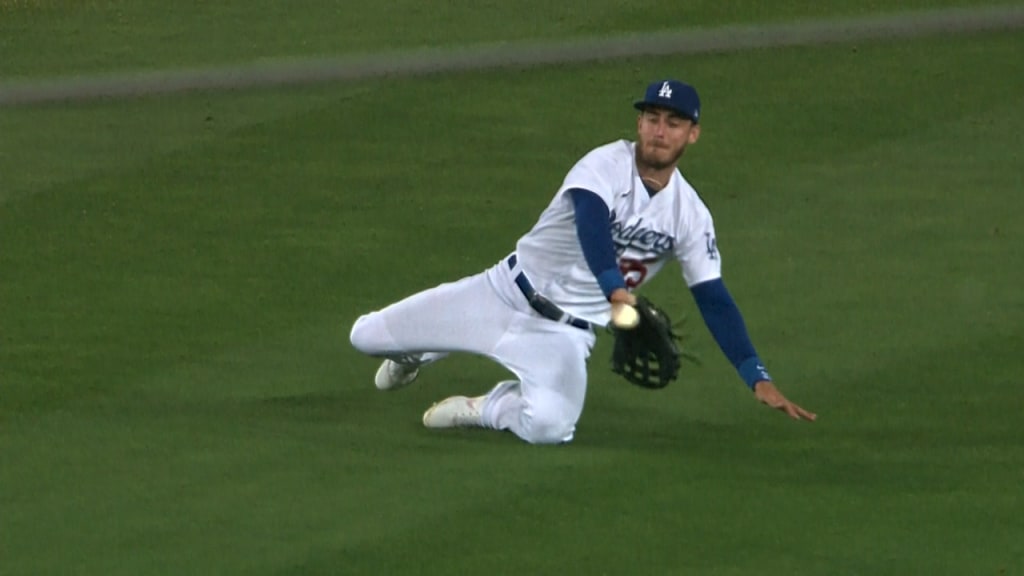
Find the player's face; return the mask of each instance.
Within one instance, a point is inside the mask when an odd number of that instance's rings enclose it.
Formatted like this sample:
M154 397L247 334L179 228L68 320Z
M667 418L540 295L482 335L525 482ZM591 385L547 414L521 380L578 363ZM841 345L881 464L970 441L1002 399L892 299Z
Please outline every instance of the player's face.
M654 169L661 169L674 166L682 155L687 145L696 142L700 132L699 125L668 110L657 108L647 108L638 117L637 160Z

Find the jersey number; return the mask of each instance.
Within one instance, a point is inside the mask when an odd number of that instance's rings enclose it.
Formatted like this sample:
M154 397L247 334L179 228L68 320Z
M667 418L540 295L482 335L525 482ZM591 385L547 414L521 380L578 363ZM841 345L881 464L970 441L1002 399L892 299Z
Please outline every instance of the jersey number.
M619 268L623 276L626 286L631 289L635 288L643 282L647 274L648 269L644 262L636 259L621 259L619 262Z

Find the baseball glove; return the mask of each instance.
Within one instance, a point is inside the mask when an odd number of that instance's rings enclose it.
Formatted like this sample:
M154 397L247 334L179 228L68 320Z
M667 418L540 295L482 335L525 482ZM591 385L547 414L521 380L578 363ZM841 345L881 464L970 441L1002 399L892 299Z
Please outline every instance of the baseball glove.
M628 329L610 327L615 339L612 357L612 370L631 383L644 388L655 389L663 388L678 377L682 356L678 343L680 338L675 332L668 316L645 297L637 296L635 308L640 319L635 327Z

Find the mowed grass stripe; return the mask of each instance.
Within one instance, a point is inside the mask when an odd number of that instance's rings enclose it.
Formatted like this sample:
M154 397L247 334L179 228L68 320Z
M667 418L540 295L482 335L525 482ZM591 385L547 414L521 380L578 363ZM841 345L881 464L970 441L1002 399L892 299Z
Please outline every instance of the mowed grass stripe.
M288 86L502 68L604 61L642 56L689 55L772 47L824 44L890 38L911 38L929 35L1017 29L1024 26L1024 7L1010 5L972 8L954 8L887 15L817 20L795 23L728 26L719 28L649 33L554 42L520 42L453 49L427 50L331 59L303 59L219 68L163 71L140 71L134 73L48 79L12 84L0 84L0 107L115 98L127 98L192 91L233 90L278 86Z
M0 140L0 207L30 195L67 192L90 181L142 169L152 163L229 139L251 127L274 123L313 108L345 105L346 100L362 96L374 89L371 82L282 95L272 92L240 93L180 98L169 96L130 102L114 101L96 102L86 106L59 106L10 110L0 115L0 131L6 138Z

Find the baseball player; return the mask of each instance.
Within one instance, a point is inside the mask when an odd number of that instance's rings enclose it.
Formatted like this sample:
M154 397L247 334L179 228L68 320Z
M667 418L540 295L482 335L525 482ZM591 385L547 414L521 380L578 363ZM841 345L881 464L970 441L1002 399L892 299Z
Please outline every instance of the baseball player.
M635 106L639 110L636 141L617 140L590 151L574 165L533 228L518 240L515 250L485 271L423 291L357 319L349 336L354 347L367 354L385 358L374 378L380 390L396 390L413 383L424 366L456 351L481 355L499 362L514 375L480 396L452 396L432 405L422 416L427 428L476 427L510 431L528 443L542 444L570 442L583 408L587 382L586 363L596 339L594 328L608 325L613 304L635 304L633 290L650 281L670 258L681 263L682 274L715 341L759 401L798 420L816 420L816 415L791 402L777 389L750 340L742 317L721 277L721 261L710 211L676 167L687 146L699 141L701 100L693 87L676 79L653 82Z

